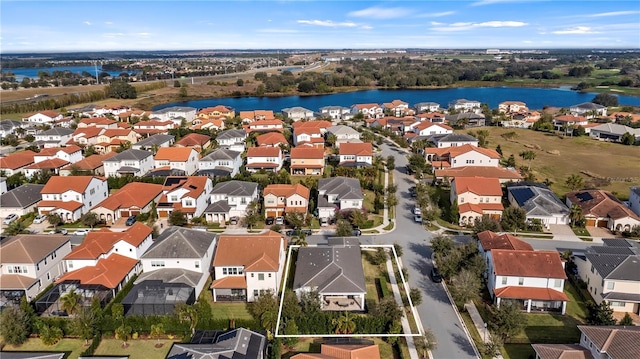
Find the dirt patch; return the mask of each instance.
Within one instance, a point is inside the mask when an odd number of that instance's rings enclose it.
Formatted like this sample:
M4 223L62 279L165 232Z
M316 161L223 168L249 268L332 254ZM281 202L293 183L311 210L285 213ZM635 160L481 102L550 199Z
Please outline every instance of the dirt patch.
M159 348L163 347L164 344L162 343L158 343L154 345L155 348Z
M546 151L547 153L558 156L559 154L560 156L560 151L556 150L551 150L549 151L550 150Z
M538 150L542 150L542 149L539 145L535 144L524 144L524 147Z

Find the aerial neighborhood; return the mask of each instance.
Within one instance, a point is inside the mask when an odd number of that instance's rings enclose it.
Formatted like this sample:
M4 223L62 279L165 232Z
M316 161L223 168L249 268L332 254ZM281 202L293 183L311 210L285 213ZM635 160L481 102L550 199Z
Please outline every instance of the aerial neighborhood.
M65 327L54 343L69 335L96 343L114 337L126 344L144 336L165 344L166 358L266 358L286 350L291 358L379 358L384 345L403 358L424 358L416 353L432 351L435 358L454 358L440 332L455 326L471 352L490 359L517 345L527 355L513 358L638 358L640 349L640 285L640 174L593 173L562 157L590 146L610 150L612 165L624 167L628 156L639 162L637 147L624 146L640 142L640 117L595 103L578 103L565 109L530 109L519 99L501 102L494 110L477 100L460 98L441 104L426 98L415 105L392 97L387 102L274 109L237 109L221 104L201 109L182 105L147 111L123 105L89 105L60 112L47 110L0 122L3 137L14 136L23 144L0 156L2 237L0 244L0 303L3 313L30 308L43 342L60 320L75 324L99 314L105 320L91 324L100 329L77 332ZM294 346L316 336L319 350L312 354Z

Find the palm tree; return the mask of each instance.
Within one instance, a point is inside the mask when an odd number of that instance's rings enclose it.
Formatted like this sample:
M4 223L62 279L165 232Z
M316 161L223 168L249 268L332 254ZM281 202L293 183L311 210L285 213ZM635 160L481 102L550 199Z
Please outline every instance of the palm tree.
M525 150L527 151L523 151L518 155L524 159L529 161L529 163L527 168L528 172L530 169L531 163L534 158L535 160L536 154L535 152L530 150Z
M75 292L75 289L72 289L71 291L60 298L61 308L66 311L70 316L76 314L81 307L82 295Z
M264 329L271 332L274 332L277 322L278 316L278 312L276 308L270 308L270 309L264 312L260 317L261 322Z
M583 217L582 209L576 204L575 204L571 206L570 211L570 219L573 226L575 226Z
M577 174L573 174L569 176L565 182L566 185L573 191L583 187L584 182L583 177Z
M424 359L428 358L428 352L436 348L437 345L435 340L435 336L430 328L427 328L422 336L414 338L414 344L420 358Z
M350 334L354 332L356 328L356 324L354 320L354 316L348 312L344 312L344 314L337 318L332 319L332 323L335 327L335 334Z

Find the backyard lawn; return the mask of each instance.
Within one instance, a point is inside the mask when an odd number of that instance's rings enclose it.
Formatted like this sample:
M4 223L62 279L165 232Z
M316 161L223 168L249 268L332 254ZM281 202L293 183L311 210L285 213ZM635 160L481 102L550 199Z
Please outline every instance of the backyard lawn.
M39 338L32 338L20 346L6 345L1 349L4 351L35 351L58 352L70 352L68 359L77 359L86 348L84 345L84 341L77 339L61 339L56 345L50 346L45 346Z
M114 339L103 339L95 352L95 355L124 356L128 355L132 359L160 359L165 358L174 340L130 340L127 348L122 348L122 341ZM31 338L25 343L17 347L10 345L3 347L3 351L28 351L51 352L69 352L67 359L77 359L86 348L83 341L78 339L62 339L56 345L50 346L45 346L39 338ZM163 343L162 347L158 348L154 346L159 343Z

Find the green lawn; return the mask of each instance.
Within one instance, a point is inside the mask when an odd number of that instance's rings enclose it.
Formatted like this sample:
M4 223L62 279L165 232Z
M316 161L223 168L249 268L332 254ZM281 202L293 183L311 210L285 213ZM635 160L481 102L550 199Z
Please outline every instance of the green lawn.
M587 230L586 228L578 227L573 227L573 226L571 227L574 233L578 236L583 236L590 237L591 235Z
M165 358L174 341L172 340L148 340L146 339L130 340L127 347L123 349L121 340L111 339L103 339L94 354L97 356L100 355L107 355L114 356L127 355L132 359L160 359ZM159 348L154 347L159 343L164 344Z
M246 303L242 302L238 303L219 303L211 303L212 313L213 318L219 319L218 318L239 319L250 320L254 318L247 312Z
M531 357L535 357L535 352L530 344L505 344L503 348L502 353L504 359L527 359Z
M23 344L19 346L7 345L2 348L3 351L36 351L59 352L70 352L68 359L77 359L86 348L84 346L84 341L77 339L61 339L56 345L50 346L45 346L39 338L30 338Z

